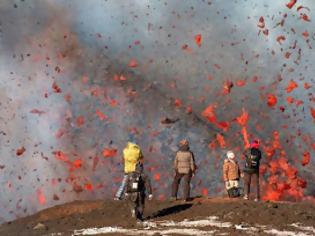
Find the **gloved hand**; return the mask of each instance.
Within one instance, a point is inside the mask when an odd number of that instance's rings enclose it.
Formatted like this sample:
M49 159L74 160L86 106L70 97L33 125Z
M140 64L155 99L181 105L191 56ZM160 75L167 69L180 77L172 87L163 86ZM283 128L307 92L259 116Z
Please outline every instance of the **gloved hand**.
M148 197L149 200L152 200L153 199L153 195L151 193Z
M229 188L230 186L230 185L229 181L226 181L225 184L226 188Z

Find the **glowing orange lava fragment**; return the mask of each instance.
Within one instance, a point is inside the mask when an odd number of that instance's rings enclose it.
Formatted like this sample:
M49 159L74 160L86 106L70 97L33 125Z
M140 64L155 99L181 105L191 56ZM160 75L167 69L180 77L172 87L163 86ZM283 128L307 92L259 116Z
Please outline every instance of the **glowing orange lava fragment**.
M76 123L78 127L81 127L83 124L84 126L85 121L83 116L79 116L78 118L77 116Z
M303 157L302 163L301 161L302 166L304 166L308 164L309 164L311 157L310 153L308 152L304 152Z
M112 107L113 107L117 106L118 102L114 99L111 99L109 103Z
M107 119L107 116L99 110L97 108L96 113L97 117L98 116L101 121Z
M73 161L73 166L76 168L81 168L82 167L82 163L83 163L81 159L77 159Z
M311 21L308 16L308 15L305 14L301 14L300 17L302 20L309 22Z
M223 91L224 94L229 94L231 92L231 88L232 89L234 85L232 81L226 81L224 82Z
M246 127L245 126L243 127L242 128L241 132L243 136L244 145L245 149L249 148L250 146L250 144L247 131Z
M218 121L216 125L218 125L216 126L224 130L225 131L227 131L228 130L230 126L229 122L223 121L219 122Z
M57 151L52 154L54 154L56 159L67 162L68 160L68 156L67 158L66 154L61 151Z
M180 107L182 105L182 101L179 99L175 99L175 105L176 107Z
M138 66L138 64L136 60L137 59L131 59L128 65L129 67L134 68Z
M186 107L186 112L187 114L191 114L193 110L192 111L192 106L190 105Z
M244 80L237 80L236 83L237 86L241 87L246 85L246 81Z
M214 105L210 105L202 112L202 116L203 116L208 119L208 121L212 122L216 122L217 120L215 112L215 107Z
M103 156L106 158L113 157L117 154L117 149L104 148L103 152Z
M270 93L267 97L267 105L271 107L274 107L277 103L277 97L275 95L271 94Z
M119 75L115 74L113 78L113 80L118 81L119 79Z
M204 196L208 196L208 189L207 188L203 188L202 191L202 195Z
M161 174L160 173L156 173L154 176L154 180L156 181L160 181L161 177Z
M285 5L290 9L296 4L297 0L291 0L290 2Z
M44 194L43 193L39 188L37 191L37 196L38 202L42 205L44 205L46 203L46 199Z
M86 183L84 186L85 189L89 191L92 191L93 189L93 185L90 183Z
M266 192L265 196L262 198L265 200L277 201L280 200L281 196L281 192L271 189L270 190Z
M315 120L315 108L310 107L310 112L314 120Z
M202 39L202 35L201 34L197 34L196 36L195 34L194 40L195 38L195 42L199 48L200 46L201 48Z
M306 82L304 84L304 88L307 89L311 88L312 86Z
M291 80L288 85L286 89L287 93L290 93L291 92L298 87L298 85L295 81Z
M247 123L249 119L249 116L248 111L247 113L243 107L242 112L242 114L238 117L236 118L236 122L240 124L241 126L245 126Z
M286 99L289 104L290 104L294 103L295 99L293 97L289 96L290 97L286 97L288 98Z
M222 135L219 133L217 133L216 138L221 148L225 148L226 144L225 145L225 140L223 136L224 135Z
M127 79L124 75L120 75L119 78L120 81L126 81Z
M309 36L309 35L308 31L304 31L302 34L304 38L308 38Z

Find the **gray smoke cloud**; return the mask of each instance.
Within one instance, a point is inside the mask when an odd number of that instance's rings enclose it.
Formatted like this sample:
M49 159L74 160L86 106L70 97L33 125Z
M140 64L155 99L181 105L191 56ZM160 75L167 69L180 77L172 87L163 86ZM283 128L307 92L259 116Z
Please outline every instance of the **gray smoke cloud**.
M309 109L314 106L314 82L313 71L314 22L311 16L315 6L312 1L299 1L298 5L307 6L310 10L303 9L298 12L285 6L286 1L144 1L103 1L27 0L21 1L1 1L0 6L0 68L1 110L0 121L1 159L0 180L5 192L0 196L2 221L14 219L53 205L78 199L92 199L112 197L122 177L121 150L129 139L136 139L143 149L146 161L146 167L154 181L155 196L162 199L168 197L172 176L172 161L179 139L188 138L200 169L192 182L194 194L199 195L207 188L210 195L223 194L221 166L226 150L234 149L239 157L243 148L243 140L239 126L232 121L241 114L243 107L250 115L248 130L250 136L261 139L266 146L271 145L273 131L279 131L281 143L291 164L299 169L303 178L313 177L312 169L314 161L302 168L300 162L306 149L314 157L314 122ZM201 114L211 104L215 104L218 120L231 122L230 130L225 131L206 120ZM217 133L224 135L226 147L208 148L209 143L216 143ZM276 94L278 99L277 108L270 108L266 103L268 93ZM258 30L257 25L262 15L269 30L268 37ZM291 79L298 83L298 88L288 95L286 88ZM119 150L115 156L106 158L102 155L104 148ZM304 102L299 106L288 104L286 100L289 95ZM234 83L229 94L223 95L223 87L228 80ZM299 18L302 11L311 17L310 23ZM202 35L201 47L196 46L194 38L198 34ZM312 195L315 188L309 182L305 194ZM171 124L164 124L160 121L167 117L178 121ZM27 150L19 157L15 152L23 146ZM281 46L276 40L281 34L286 38ZM138 63L138 67L127 66L133 58ZM309 31L308 42L301 36L304 31ZM58 150L66 154L66 160L57 155ZM245 81L246 86L236 86L239 80ZM106 115L105 119L100 119L97 111ZM113 80L123 75L127 80ZM313 85L305 91L304 83ZM283 27L276 24L285 18ZM288 59L283 56L287 52L292 53ZM192 106L192 113L186 112L188 106ZM285 107L285 113L278 109L281 105ZM297 43L296 49L291 48L296 39ZM258 82L252 82L256 75Z

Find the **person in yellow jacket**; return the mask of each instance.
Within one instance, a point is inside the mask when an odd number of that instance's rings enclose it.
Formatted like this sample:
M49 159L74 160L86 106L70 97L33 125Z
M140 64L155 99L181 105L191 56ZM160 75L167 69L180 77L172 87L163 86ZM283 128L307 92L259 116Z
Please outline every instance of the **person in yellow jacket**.
M124 172L124 176L121 184L116 194L114 199L117 200L121 200L126 187L129 172L130 173L135 172L136 168L136 164L140 161L142 164L143 162L143 155L139 145L136 145L138 144L129 141L123 151Z

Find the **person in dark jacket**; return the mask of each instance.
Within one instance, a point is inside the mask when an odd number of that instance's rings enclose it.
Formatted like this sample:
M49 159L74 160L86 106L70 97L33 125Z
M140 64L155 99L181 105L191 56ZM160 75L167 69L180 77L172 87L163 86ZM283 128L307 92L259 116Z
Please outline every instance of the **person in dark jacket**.
M176 154L175 161L174 159L174 164L175 174L172 186L172 195L171 200L175 200L177 199L177 195L180 182L183 177L184 180L184 200L189 202L190 198L190 183L191 179L195 172L196 167L193 153L191 152L189 148L189 144L187 140L181 140L179 144L179 150Z
M259 148L259 142L258 140L254 140L251 144L250 148L248 149L244 152L245 158L245 167L243 171L244 173L244 193L245 191L244 199L248 200L249 198L251 182L253 180L256 186L256 194L255 201L259 201L260 199L260 194L259 177L259 173L260 161L262 157L262 154Z
M127 185L126 196L128 201L131 208L132 217L134 217L139 220L143 221L143 216L145 204L146 192L148 195L148 200L152 200L153 196L152 193L152 189L149 177L144 173L143 169L143 165L140 161L136 165L135 171L128 174L126 187Z

